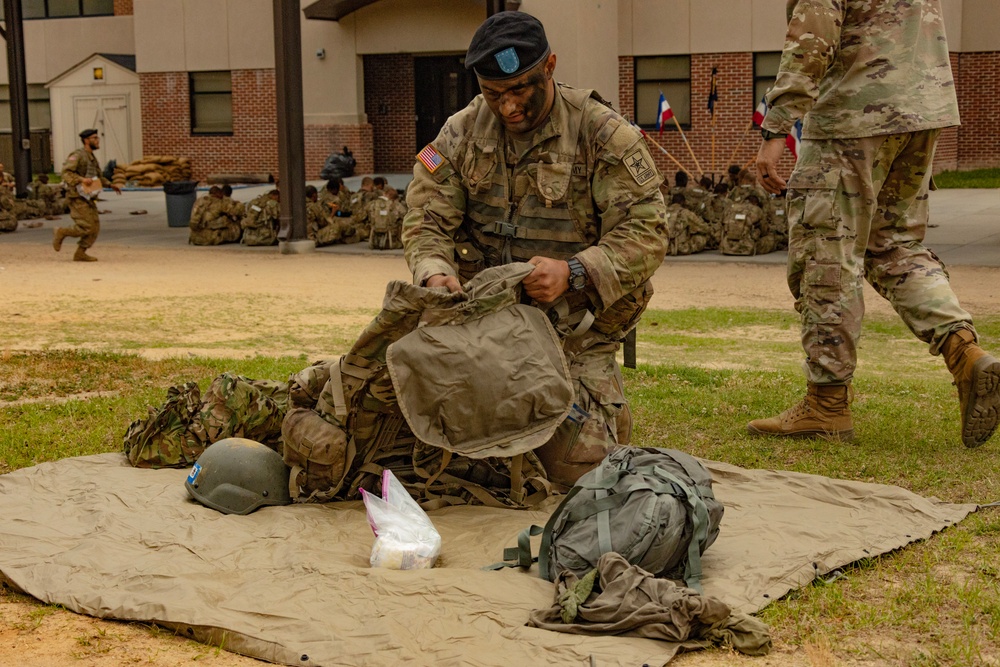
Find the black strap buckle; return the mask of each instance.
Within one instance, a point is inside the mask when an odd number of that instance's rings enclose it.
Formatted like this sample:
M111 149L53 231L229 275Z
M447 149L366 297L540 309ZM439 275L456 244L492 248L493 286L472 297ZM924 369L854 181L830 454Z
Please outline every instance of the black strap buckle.
M494 233L507 237L515 237L517 226L509 222L496 222L494 226Z

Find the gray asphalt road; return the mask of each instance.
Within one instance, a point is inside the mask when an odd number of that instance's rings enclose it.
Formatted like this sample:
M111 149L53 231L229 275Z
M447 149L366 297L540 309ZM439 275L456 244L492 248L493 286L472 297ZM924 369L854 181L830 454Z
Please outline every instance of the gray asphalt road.
M931 227L927 232L926 243L948 265L1000 266L1000 189L977 189L973 190L939 190L931 193ZM101 234L95 249L97 255L101 246L119 245L142 247L186 247L188 232L187 227L171 228L167 223L165 194L159 190L125 192L120 196L107 192L98 207L111 212L101 215ZM15 233L0 234L0 252L11 252L19 244L47 244L51 242L53 227L70 224L69 216L63 216L61 221L41 221L41 227L26 229L24 221ZM738 262L784 264L787 256L783 251L755 257L727 257L713 251L689 256L668 258L667 262ZM361 254L372 252L362 243L349 246L340 245L321 248L317 252ZM255 186L236 189L233 197L246 202L272 186ZM232 252L277 252L277 248L256 248L237 245L226 245ZM409 181L409 174L394 174L386 176L392 186L401 188ZM350 188L357 189L361 178L353 177L347 181ZM131 214L141 210L144 214ZM402 251L386 251L398 254Z

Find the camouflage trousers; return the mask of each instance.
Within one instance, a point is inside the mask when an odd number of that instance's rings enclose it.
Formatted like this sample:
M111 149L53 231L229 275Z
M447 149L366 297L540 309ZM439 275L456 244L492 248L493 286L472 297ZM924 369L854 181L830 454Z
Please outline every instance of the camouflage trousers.
M93 246L99 234L100 226L98 211L96 203L80 198L73 198L69 200L70 216L74 223L74 227L61 229L66 229L65 236L72 237L79 237L78 247L84 250Z
M864 311L862 278L889 301L915 336L930 345L931 354L938 354L945 337L959 328L973 329L970 315L960 306L942 261L923 244L928 218L928 198L932 159L940 129L919 132L840 140L804 140L798 161L789 182L787 205L789 236L788 283L801 317L801 333L807 379L813 384L842 384L850 381L856 368L858 343Z
M569 415L559 426L550 440L535 451L546 470L549 479L557 485L570 486L584 473L595 467L617 446L629 444L632 424L631 413L624 393L621 372L615 357L620 343L592 330L577 339L564 339L563 345L575 391L574 405Z

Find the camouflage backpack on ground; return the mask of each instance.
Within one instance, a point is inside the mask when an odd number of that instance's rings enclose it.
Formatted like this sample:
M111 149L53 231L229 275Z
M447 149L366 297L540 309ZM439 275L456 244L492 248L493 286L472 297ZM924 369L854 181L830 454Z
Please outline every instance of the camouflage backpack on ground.
M383 250L396 247L398 240L394 236L398 221L398 208L387 197L378 197L369 203L367 209L367 217L370 222L369 248Z
M268 246L277 244L277 221L280 214L279 202L269 198L263 199L259 198L249 204L246 209L246 214L241 222L242 232L242 244L250 246Z
M733 203L726 212L723 223L721 243L719 249L722 254L749 256L757 253L757 244L761 234L761 225L763 217L763 213L760 207L746 201L739 201Z
M486 270L465 286L465 293L456 295L396 281L389 284L382 310L343 358L313 365L291 378L289 392L293 406L282 425L286 463L292 467L291 492L299 502L358 498L359 489L376 490L383 470L389 469L426 508L474 502L495 506L522 507L536 503L550 493L544 470L532 450L548 440L569 411L573 401L573 389L557 335L543 311L520 303L520 282L534 267L524 262Z
M199 388L195 382L188 382L184 385L168 388L166 403L159 408L150 407L147 418L134 420L126 431L123 441L124 452L132 466L145 468L186 467L194 463L208 444L207 437L199 419L201 400Z

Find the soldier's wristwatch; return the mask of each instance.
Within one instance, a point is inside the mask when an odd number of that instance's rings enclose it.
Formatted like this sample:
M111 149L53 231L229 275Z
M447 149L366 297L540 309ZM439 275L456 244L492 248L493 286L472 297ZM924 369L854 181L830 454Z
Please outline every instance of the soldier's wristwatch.
M569 291L574 292L580 291L584 289L588 282L588 276L585 268L579 260L574 257L567 260L570 271L569 280Z
M788 134L778 133L772 132L765 129L761 129L761 135L764 140L780 139L784 139Z

